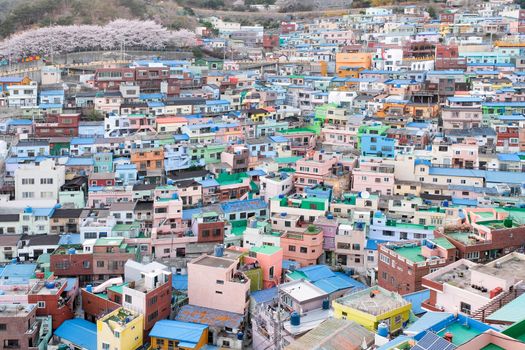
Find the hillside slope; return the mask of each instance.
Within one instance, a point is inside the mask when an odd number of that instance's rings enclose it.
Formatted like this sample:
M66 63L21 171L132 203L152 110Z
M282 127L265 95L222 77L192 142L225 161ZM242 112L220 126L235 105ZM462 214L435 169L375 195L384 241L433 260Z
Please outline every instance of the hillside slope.
M184 10L173 1L141 0L0 0L0 39L21 30L52 25L89 24L104 24L116 18L133 19L152 19L171 29L186 28L193 28L196 24L196 19L185 14Z

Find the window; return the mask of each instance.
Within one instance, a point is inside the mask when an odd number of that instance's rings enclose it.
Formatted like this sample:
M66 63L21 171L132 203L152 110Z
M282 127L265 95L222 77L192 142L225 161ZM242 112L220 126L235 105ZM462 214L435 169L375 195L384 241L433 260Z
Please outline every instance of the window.
M34 178L23 178L22 180L22 184L25 185L33 185L34 183Z
M104 266L104 261L97 261L97 267L99 268L103 268Z
M296 247L292 245L291 244L288 248L289 251L295 252L296 251Z
M106 343L102 343L102 350L110 350L110 344Z
M471 312L471 305L464 302L461 302L460 305L460 310L461 312L469 315Z
M379 254L381 255L379 256L381 261L387 264L390 264L390 258L383 254Z
M352 249L355 250L360 250L360 244L352 244Z
M7 325L2 323L1 325L0 323L0 331L5 331L7 329Z
M158 297L156 296L154 296L150 299L149 304L152 305L153 305L157 303L157 301Z
M307 248L305 247L300 247L300 253L305 253L306 255L307 251Z
M132 304L132 296L130 295L125 295L125 302L131 304Z
M38 301L37 306L39 308L45 308L46 304L45 305L45 301Z
M41 178L40 180L40 184L42 185L49 184L53 184L53 178Z
M97 233L95 232L85 232L84 235L85 239L96 239L97 237Z
M216 284L220 284L223 285L224 283L224 281L222 280L216 280Z
M4 341L4 349L13 348L20 348L19 341L18 339L7 339L5 340Z
M34 198L34 192L22 192L22 198Z

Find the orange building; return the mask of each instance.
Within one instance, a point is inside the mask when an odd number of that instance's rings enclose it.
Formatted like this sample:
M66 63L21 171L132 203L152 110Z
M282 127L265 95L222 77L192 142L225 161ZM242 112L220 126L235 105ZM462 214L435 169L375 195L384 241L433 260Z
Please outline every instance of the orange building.
M364 69L371 69L372 58L370 53L363 53L355 52L353 53L336 53L336 72L339 77L352 77L356 78L359 77L359 72Z
M137 149L131 152L131 162L136 165L137 169L140 171L149 171L159 169L163 170L164 164L164 152L162 148L153 148L149 149Z

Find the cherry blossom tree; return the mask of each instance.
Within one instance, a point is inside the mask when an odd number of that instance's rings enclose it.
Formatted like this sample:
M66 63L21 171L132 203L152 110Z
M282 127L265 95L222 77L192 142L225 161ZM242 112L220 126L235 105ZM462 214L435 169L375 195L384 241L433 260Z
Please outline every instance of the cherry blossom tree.
M15 34L0 43L0 55L13 58L35 55L47 55L55 53L64 53L82 50L107 50L125 48L129 49L136 48L157 50L170 46L182 47L195 46L196 42L196 35L191 31L184 29L176 31L171 31L152 21L117 19L104 26L86 25L54 26L30 30Z

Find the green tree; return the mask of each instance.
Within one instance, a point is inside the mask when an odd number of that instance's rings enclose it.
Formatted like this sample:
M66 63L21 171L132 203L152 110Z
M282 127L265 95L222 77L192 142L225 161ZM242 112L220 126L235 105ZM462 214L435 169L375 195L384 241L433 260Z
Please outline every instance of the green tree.
M434 19L437 19L438 18L436 10L434 7L431 6L427 8L427 12L428 12L430 17Z

